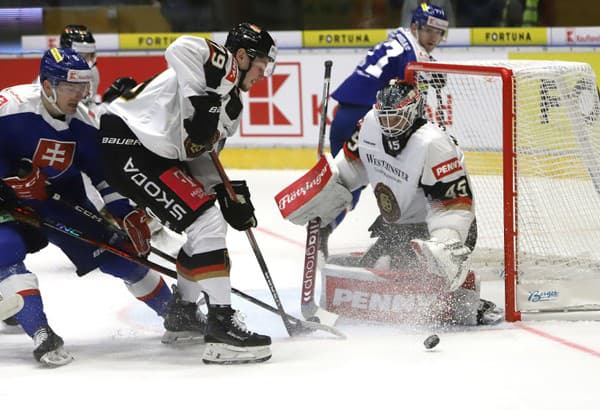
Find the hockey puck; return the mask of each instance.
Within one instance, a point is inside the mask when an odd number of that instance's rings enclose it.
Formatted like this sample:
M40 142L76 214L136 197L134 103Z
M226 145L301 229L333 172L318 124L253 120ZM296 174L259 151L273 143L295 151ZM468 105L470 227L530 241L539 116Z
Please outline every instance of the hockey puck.
M440 341L440 338L435 334L428 336L424 341L423 343L426 349L431 349L438 345Z

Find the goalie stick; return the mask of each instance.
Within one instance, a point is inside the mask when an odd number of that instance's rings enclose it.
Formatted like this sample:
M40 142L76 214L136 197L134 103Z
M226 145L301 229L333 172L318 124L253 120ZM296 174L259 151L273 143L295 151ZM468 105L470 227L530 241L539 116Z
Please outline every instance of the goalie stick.
M320 218L314 218L307 225L307 232L301 291L301 312L304 318L313 321L317 321L328 325L333 326L338 319L338 315L321 308L315 302L314 298L318 257L318 252L320 240ZM323 154L324 146L329 91L331 76L332 61L328 60L324 62L325 67L323 89L321 105L319 135L318 136L317 159L320 159Z
M19 294L14 294L4 298L0 295L0 320L4 320L15 315L23 308L24 304L23 297Z
M10 211L19 214L20 218L16 218L21 222L36 226L44 226L75 238L134 262L154 270L166 276L176 279L178 275L174 270L167 268L160 264L151 261L145 258L134 255L108 244L89 237L84 233L72 227L49 218L43 218L26 208L16 206ZM296 318L286 313L285 316L290 325L290 336L306 334L318 330L324 331L332 334L342 339L347 338L344 334L335 328L318 323L307 322ZM232 287L232 293L237 295L264 309L277 314L281 314L278 309L254 297ZM164 259L174 263L175 259L170 255L151 247L152 252ZM115 234L123 235L127 236L127 234L115 227L113 227Z

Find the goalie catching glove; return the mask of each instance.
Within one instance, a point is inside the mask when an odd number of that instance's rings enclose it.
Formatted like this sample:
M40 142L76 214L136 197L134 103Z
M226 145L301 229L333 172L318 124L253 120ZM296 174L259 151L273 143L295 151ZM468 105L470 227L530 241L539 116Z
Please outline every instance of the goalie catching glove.
M432 232L432 238L428 240L415 239L411 241L411 245L420 261L426 266L430 273L447 279L449 291L455 291L463 284L469 272L470 264L471 249L464 245L460 239L458 233L449 229L442 229L437 231Z
M214 188L223 216L230 226L239 231L243 231L257 226L257 221L254 212L254 208L250 200L250 193L245 180L238 181L230 181L237 198L235 200L231 198L224 184L217 184Z
M320 218L322 227L326 226L332 221L343 211L352 204L352 195L348 188L341 183L338 169L331 155L325 153L317 164L304 175L285 188L274 197L282 216L297 225L304 225L314 218Z

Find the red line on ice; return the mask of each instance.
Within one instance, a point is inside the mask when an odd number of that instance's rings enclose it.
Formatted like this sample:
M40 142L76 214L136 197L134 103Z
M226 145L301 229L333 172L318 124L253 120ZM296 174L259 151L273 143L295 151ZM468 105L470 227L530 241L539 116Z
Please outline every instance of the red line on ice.
M542 331L528 326L521 323L515 323L515 325L521 329L553 341L576 350L586 353L596 357L600 357L600 352L592 349L561 338Z

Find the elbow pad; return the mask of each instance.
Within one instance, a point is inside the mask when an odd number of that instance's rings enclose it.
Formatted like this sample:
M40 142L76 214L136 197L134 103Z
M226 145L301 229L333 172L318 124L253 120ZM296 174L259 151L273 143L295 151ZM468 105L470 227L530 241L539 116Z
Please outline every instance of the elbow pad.
M199 145L212 145L217 129L221 107L221 99L219 95L211 92L204 96L196 96L188 97L193 106L195 111L192 117L184 120L184 127L192 142Z

